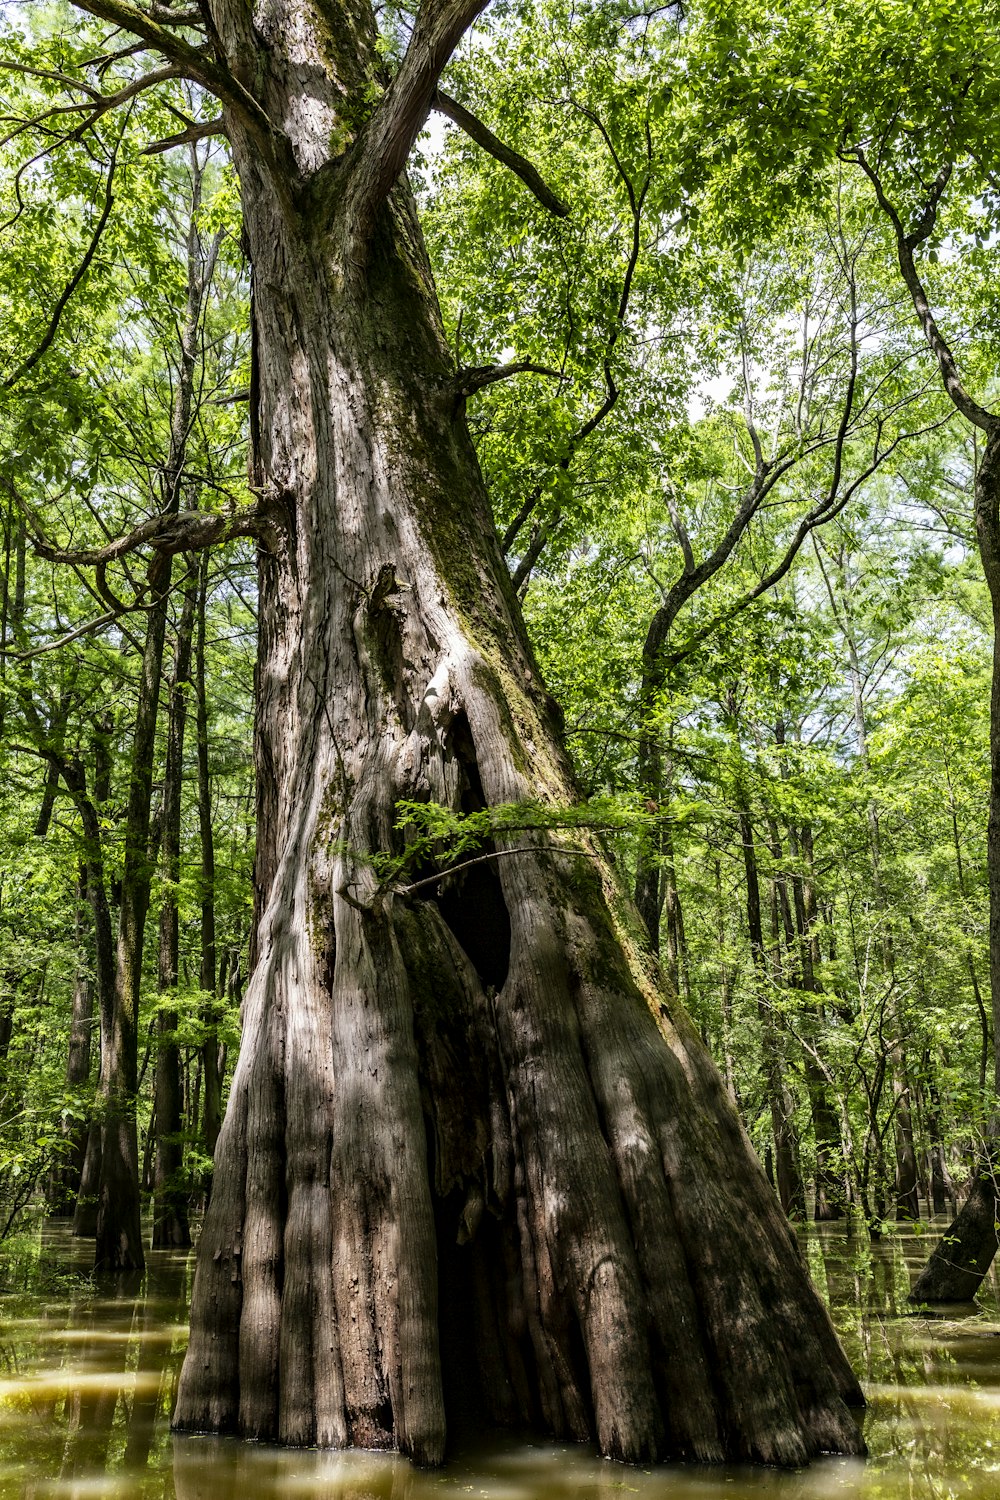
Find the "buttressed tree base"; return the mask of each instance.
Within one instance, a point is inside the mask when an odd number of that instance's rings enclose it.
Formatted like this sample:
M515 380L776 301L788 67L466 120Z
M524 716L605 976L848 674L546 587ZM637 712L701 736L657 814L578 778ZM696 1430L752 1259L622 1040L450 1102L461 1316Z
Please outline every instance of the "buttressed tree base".
M255 531L261 544L257 748L259 812L257 962L245 1001L243 1036L198 1255L190 1335L173 1425L287 1443L395 1448L424 1463L443 1459L450 1393L461 1390L480 1418L596 1441L604 1455L635 1461L672 1456L797 1464L820 1452L863 1450L851 1408L861 1393L713 1064L673 999L664 1001L629 934L629 914L599 850L578 834L509 835L465 874L406 895L378 889L370 860L397 846L397 802L426 799L465 811L528 800L562 806L574 800L572 776L502 560L448 351L404 164L448 58L485 0L422 0L402 65L385 88L369 0L206 0L207 52L123 0L85 0L84 9L131 30L220 99L241 189L254 292Z

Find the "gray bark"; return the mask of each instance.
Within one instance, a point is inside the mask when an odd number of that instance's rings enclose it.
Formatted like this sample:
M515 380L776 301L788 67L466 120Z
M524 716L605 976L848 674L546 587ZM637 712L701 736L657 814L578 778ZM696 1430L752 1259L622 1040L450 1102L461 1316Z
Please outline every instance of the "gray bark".
M193 1292L191 1339L180 1381L174 1426L300 1444L395 1447L424 1462L444 1455L447 1393L463 1387L483 1419L528 1422L631 1460L671 1455L800 1463L822 1449L861 1450L849 1405L861 1395L716 1071L679 1006L663 1004L640 948L630 909L595 846L542 833L499 840L488 861L413 894L377 886L371 857L401 848L395 809L400 798L432 799L456 809L574 799L572 776L517 610L461 410L412 199L398 174L446 56L477 5L422 6L406 63L344 158L328 161L342 98L366 99L375 58L372 13L362 4L272 4L262 39L222 0L210 5L222 50L284 133L292 159L236 105L226 106L254 270L256 475L271 520L261 543L256 961L244 1004L244 1039L219 1142Z

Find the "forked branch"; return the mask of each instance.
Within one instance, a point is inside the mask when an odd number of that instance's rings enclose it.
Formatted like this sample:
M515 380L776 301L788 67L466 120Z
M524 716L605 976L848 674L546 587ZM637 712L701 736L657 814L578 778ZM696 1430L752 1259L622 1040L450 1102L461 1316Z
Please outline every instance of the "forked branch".
M389 195L432 108L438 80L462 36L487 4L487 0L422 0L404 58L393 80L359 136L354 149L350 180L343 205L343 221L356 245L367 239L378 205Z
M961 378L953 351L941 331L931 308L928 296L914 258L914 250L929 238L935 227L940 203L952 173L952 163L945 163L938 173L913 229L908 233L900 213L887 194L878 170L871 164L862 148L842 153L845 158L858 164L871 183L880 207L892 225L896 241L898 262L903 280L908 290L926 340L937 362L946 392L956 409L974 425L989 436L1000 428L1000 417L980 405L967 391Z
M248 129L269 158L273 157L276 134L264 110L230 70L211 58L171 29L177 22L177 15L172 12L170 24L165 24L129 0L73 0L77 7L134 35L158 52L178 69L178 74L197 83L242 117Z
M455 395L466 397L493 384L527 373L536 374L559 381L565 379L564 373L550 367L529 361L521 361L499 365L475 366L460 370L454 381Z

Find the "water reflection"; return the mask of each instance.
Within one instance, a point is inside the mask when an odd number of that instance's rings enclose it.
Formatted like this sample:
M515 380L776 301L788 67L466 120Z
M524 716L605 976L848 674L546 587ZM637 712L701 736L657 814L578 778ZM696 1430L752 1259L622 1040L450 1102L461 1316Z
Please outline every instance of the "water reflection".
M37 1265L19 1289L0 1296L0 1500L139 1497L143 1500L437 1500L628 1500L903 1500L986 1500L1000 1492L1000 1298L994 1276L978 1303L933 1317L910 1316L905 1295L928 1250L928 1236L911 1233L874 1244L833 1225L803 1230L803 1250L871 1399L866 1425L870 1462L827 1460L803 1472L672 1467L648 1471L605 1463L578 1447L499 1440L457 1453L442 1472L422 1472L388 1455L288 1451L219 1439L170 1437L169 1422L184 1345L191 1267L186 1256L154 1252L144 1283L97 1295L86 1274L89 1250L58 1226L46 1228Z

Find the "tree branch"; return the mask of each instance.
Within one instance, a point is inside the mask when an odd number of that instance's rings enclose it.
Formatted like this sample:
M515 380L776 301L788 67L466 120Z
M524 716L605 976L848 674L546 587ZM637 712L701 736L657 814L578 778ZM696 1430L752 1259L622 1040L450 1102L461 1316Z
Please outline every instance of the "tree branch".
M606 394L604 400L569 438L557 466L565 472L569 469L578 448L605 419L617 404L619 392L611 365L617 344L624 327L634 278L641 250L642 213L651 178L648 171L638 194L622 164L609 135L599 117L587 108L575 105L594 124L603 138L627 193L631 220L630 247L614 322L607 340L602 365ZM561 510L558 506L547 521L537 530L527 551L512 576L515 592L526 582L548 539L561 520ZM506 556L523 526L534 511L543 493L544 485L539 483L505 533L501 546L502 555Z
M489 0L421 0L410 42L399 69L361 133L353 150L343 209L343 220L355 245L367 240L377 207L387 197L404 166L415 141L431 109L439 77L464 33L485 7ZM123 4L125 0L86 0L90 4Z
M35 76L51 78L86 95L84 101L55 105L35 117L19 120L15 129L4 138L3 145L29 130L40 130L51 120L62 116L75 115L84 117L79 125L60 140L59 145L68 140L79 140L92 129L103 115L129 102L143 92L165 81L184 76L183 71L172 63L130 82L112 94L106 95L82 80L44 70L37 70L0 62L0 69L9 68ZM24 169L23 163L18 173L18 179Z
M65 308L85 276L95 256L114 203L112 188L117 157L117 147L109 167L102 211L91 237L88 247L76 271L57 302L45 333L33 352L25 359L3 383L2 389L7 392L22 379L42 358L54 340Z
M50 562L100 566L119 559L147 545L162 555L169 556L180 552L197 551L237 537L260 536L266 527L266 513L262 507L229 514L217 514L194 511L182 511L161 514L148 518L128 533L100 547L77 549L55 547L40 536L33 537L32 544L37 555Z
M548 186L537 170L529 161L503 142L484 124L457 101L438 89L433 96L433 109L448 118L483 149L517 175L546 210L560 218L568 216L570 210Z
M78 8L138 37L176 66L180 74L196 82L242 116L260 144L266 146L268 156L273 156L272 145L276 133L262 107L231 72L129 0L73 0Z
M516 594L527 581L549 538L559 524L562 514L561 508L557 507L542 525L538 526L525 552L513 574L511 580L513 589Z
M176 134L157 141L144 148L142 155L161 154L176 147L197 142L210 137L228 137L225 123L221 116L210 120L194 123Z
M974 425L989 436L1000 427L1000 417L980 405L966 390L959 374L956 360L936 321L912 252L931 235L935 226L939 204L951 176L952 164L947 162L939 171L920 216L911 232L907 233L898 211L885 192L880 176L860 148L842 154L859 165L872 184L879 205L892 224L896 239L898 263L926 340L937 362L945 389L956 409Z
M565 378L561 371L528 361L506 364L471 367L461 370L455 378L453 385L456 395L466 397L490 385L516 376L523 373L532 373L558 380Z
M184 11L176 11L168 4L160 4L155 1L149 7L149 14L154 21L171 26L184 26L198 28L205 28L205 18L197 8Z
M685 642L664 659L671 668L684 660L706 639L752 604L786 576L806 539L819 528L840 515L857 492L903 442L937 430L950 418L946 418L909 432L901 432L884 449L879 446L880 427L871 460L841 494L838 487L831 487L801 520L778 563L750 589L692 633Z

